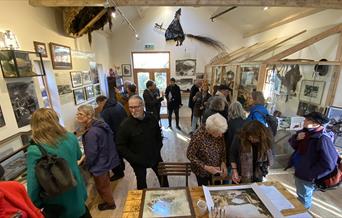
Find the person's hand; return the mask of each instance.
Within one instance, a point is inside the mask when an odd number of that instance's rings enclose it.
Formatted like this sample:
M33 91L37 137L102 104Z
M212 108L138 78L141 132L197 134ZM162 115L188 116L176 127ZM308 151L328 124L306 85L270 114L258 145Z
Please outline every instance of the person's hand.
M204 171L205 170L211 174L214 175L218 173L221 174L222 172L220 168L221 167L217 167L209 166L205 165L204 167Z
M221 172L222 170L221 176L223 177L227 177L227 168L225 163L223 162L222 161L221 168Z
M114 90L115 88L115 93L120 93L120 90L119 89L115 87Z
M239 175L237 169L232 169L232 181L237 184L239 184L241 180L240 176Z
M296 139L299 140L303 140L305 137L306 133L305 132L302 132L298 133L298 134Z

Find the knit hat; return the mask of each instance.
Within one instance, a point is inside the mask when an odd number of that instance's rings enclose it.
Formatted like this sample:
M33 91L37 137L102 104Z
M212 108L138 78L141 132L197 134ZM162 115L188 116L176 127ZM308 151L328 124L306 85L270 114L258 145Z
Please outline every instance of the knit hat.
M318 112L311 112L303 116L305 117L305 118L315 122L321 125L327 124L329 121L329 119L320 113Z

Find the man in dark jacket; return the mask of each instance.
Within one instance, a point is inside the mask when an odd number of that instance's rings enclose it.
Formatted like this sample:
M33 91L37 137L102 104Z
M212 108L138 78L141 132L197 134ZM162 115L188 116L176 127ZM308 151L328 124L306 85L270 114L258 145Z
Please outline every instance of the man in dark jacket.
M146 169L151 168L155 172L162 187L169 187L166 175L162 180L162 176L158 176L158 164L163 161L161 157L162 139L161 129L155 117L149 113L144 113L144 103L141 97L136 94L129 99L129 109L132 115L124 121L120 126L117 138L117 143L119 151L122 155L131 165L135 173L137 181L137 189L142 189L147 188L146 179ZM163 180L165 184L161 184Z
M172 115L173 111L174 111L176 119L176 127L178 130L182 130L181 129L179 125L179 109L182 105L181 95L179 86L174 83L176 82L175 78L171 78L170 83L169 87L168 85L165 91L165 96L167 100L168 118L169 124L169 128L172 128Z
M146 83L146 88L143 93L143 96L145 104L146 111L149 112L159 121L159 115L160 111L161 101L163 101L163 98L155 94L156 88L155 82L151 80L148 80Z
M110 127L113 132L114 140L116 143L116 137L118 130L119 126L123 120L127 117L127 114L123 106L114 99L107 99L107 97L101 95L96 98L96 101L98 105L98 110L101 112L101 116L103 119ZM124 173L125 165L122 157L119 154L120 160L120 165L112 169L112 172L115 174L109 180L114 181L123 177L124 177Z
M295 150L291 157L290 166L294 166L295 170L295 182L298 199L303 203L305 208L310 208L312 203L312 196L315 189L315 180L319 179L331 173L336 168L337 164L338 154L333 143L333 132L326 132L324 125L330 121L328 119L318 112L311 112L305 116L304 125L304 129L298 132L289 139L289 143Z
M194 96L195 96L198 91L199 93L199 89L201 86L202 85L200 80L196 80L194 85L192 86L190 90L190 94L188 104L188 106L191 110L191 121L192 123L193 115L193 111L195 102L194 100Z

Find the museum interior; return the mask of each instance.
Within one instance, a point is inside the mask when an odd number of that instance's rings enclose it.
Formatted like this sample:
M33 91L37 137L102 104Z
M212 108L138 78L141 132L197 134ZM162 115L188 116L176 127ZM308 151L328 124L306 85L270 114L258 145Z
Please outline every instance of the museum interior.
M96 218L183 217L342 217L342 189L338 186L342 179L342 76L342 2L333 0L317 1L197 0L0 0L0 217L57 217L61 218L92 217Z

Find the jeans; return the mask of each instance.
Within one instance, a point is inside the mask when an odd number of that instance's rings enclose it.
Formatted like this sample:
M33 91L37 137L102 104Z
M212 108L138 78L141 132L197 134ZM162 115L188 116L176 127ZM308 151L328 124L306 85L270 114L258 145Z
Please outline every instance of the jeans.
M171 128L172 124L172 115L173 111L175 113L176 125L178 128L179 126L179 106L175 107L177 108L169 107L168 108L168 117L169 125Z
M193 116L192 119L192 130L190 131L194 132L196 130L198 121L200 118L201 117Z
M313 193L315 190L315 184L312 182L307 181L299 179L300 178L295 177L295 181L296 191L298 196L298 200L304 204L304 207L308 209L311 208L312 204L312 199Z

